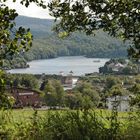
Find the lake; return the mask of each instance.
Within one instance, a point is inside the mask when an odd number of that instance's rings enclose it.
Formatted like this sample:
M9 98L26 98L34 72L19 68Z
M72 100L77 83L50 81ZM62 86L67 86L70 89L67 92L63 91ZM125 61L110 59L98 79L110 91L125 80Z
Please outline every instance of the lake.
M50 74L60 74L60 72L63 72L65 76L66 75L71 71L74 73L72 74L78 76L85 75L87 73L99 72L99 67L104 66L102 65L106 64L104 63L110 59L93 58L87 58L83 56L70 56L66 57L60 57L52 59L36 60L32 61L28 63L30 66L29 68L19 69L13 69L8 71L8 72L13 73L21 73L38 74L43 74L41 73Z

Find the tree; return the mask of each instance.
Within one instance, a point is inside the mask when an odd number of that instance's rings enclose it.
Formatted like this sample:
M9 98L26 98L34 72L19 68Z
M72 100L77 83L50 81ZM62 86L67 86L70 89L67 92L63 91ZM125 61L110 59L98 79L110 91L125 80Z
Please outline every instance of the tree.
M9 9L9 7L2 3L7 1L9 0L1 0L0 3L0 51L0 68L2 65L2 60L4 59L8 59L10 56L10 58L14 55L18 53L22 53L28 50L32 45L32 41L33 37L30 31L30 29L26 29L22 27L16 28L15 18L19 15L17 14L15 9ZM31 2L35 3L38 7L39 6L43 8L46 8L42 0L22 0L19 2L27 7L28 7ZM16 0L13 0L13 2L16 2Z
M124 40L129 40L131 41L131 45L128 51L128 54L130 57L139 59L140 57L140 1L138 0L85 0L51 0L53 1L49 3L49 6L50 14L56 18L57 19L55 20L60 19L59 24L58 22L55 28L54 28L56 32L60 33L60 37L61 36L69 35L72 32L77 31L77 30L86 32L86 34L93 34L95 30L102 29L105 31L107 31L110 35L118 37L119 36Z
M63 106L64 100L64 91L62 86L59 81L55 80L52 81L48 80L48 82L46 84L44 89L46 101L47 105L52 106L60 106L58 107Z
M28 74L23 74L25 75L21 76L21 83L20 81L21 86L26 87L24 88L36 89L40 86L39 85L37 78L35 76Z
M17 54L18 53L22 53L26 51L31 47L32 43L32 38L33 38L31 34L29 29L26 29L22 27L19 27L17 30L15 27L15 23L14 21L15 19L18 15L15 10L10 9L6 6L5 5L1 5L0 12L0 50L1 48L0 55L0 66L2 66L2 63L3 59L11 59L13 55Z
M106 90L108 90L112 88L112 87L118 84L121 84L123 82L117 77L110 76L106 78L106 88L105 86Z
M44 85L44 90L43 90L45 93L45 100L47 105L50 106L56 106L57 102L56 104L56 91L51 82L51 81L48 80L46 83L45 87Z
M131 106L135 106L139 108L140 108L140 84L135 84L130 90L133 94L131 97L131 101L130 102Z
M14 102L14 100L10 95L5 92L5 88L7 87L5 87L6 83L6 80L5 80L7 77L6 73L4 71L0 70L0 109L3 108L8 108L12 106Z
M113 97L117 96L120 96L127 95L128 92L122 87L122 85L117 84L113 86L112 86L110 90L109 91L110 96L115 96Z
M5 59L10 59L15 55L19 53L22 53L28 50L32 45L32 41L33 37L30 31L30 29L26 29L22 27L18 27L20 28L16 29L16 24L14 21L15 19L18 15L14 9L11 9L2 3L8 1L6 0L0 0L0 68L2 68L4 58ZM3 107L4 104L8 104L8 97L5 93L5 85L6 81L4 71L3 73L0 69L0 78L1 76L0 83L0 107ZM42 0L21 0L20 2L27 7L28 7L31 2L33 2L40 6L44 8L46 8ZM13 0L13 2L16 2L16 0Z
M140 84L134 84L132 88L130 89L131 93L132 91L134 95L138 95L139 94L140 96Z
M93 107L97 107L99 102L100 98L99 94L90 83L85 82L81 83L78 85L77 86L75 89L76 94L78 91L79 95L78 93L79 96L77 96L77 99L81 99L78 101L80 102L79 106L83 108L88 109Z
M54 82L54 86L56 91L56 95L57 105L60 106L58 107L63 106L64 100L64 90L61 84L58 80L55 80Z
M79 104L77 103L79 103L79 99L77 98L77 94L72 94L70 95L66 95L65 98L65 105L71 109L74 109L79 108ZM81 97L81 96L80 95L80 97Z

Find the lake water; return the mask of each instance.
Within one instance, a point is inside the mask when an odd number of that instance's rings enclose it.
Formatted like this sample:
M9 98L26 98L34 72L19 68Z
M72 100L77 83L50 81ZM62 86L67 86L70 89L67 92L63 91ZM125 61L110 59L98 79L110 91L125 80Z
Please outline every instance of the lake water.
M8 71L8 72L13 73L22 73L39 74L43 74L41 73L50 74L60 74L60 72L63 72L65 76L66 75L71 71L73 72L73 75L78 75L76 76L85 75L87 73L99 72L99 67L104 66L102 65L106 64L104 63L110 59L93 58L87 58L83 56L71 56L67 57L60 57L52 59L37 60L29 62L30 67L29 68L19 69L13 69Z

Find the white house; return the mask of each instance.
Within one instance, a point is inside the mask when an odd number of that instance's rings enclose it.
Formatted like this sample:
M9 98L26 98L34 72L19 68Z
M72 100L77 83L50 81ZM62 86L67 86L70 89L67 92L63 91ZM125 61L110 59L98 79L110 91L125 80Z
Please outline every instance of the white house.
M129 102L130 99L129 96L114 96L116 97L111 97L107 98L107 105L109 110L112 110L114 106L116 106L118 111L129 111L130 107Z

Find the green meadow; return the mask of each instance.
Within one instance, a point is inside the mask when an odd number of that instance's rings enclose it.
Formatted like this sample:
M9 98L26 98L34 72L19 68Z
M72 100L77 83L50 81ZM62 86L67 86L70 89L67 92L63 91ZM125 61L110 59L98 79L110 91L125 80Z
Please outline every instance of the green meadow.
M37 111L32 109L18 109L16 110L0 111L0 139L3 140L95 140L131 140L133 137L133 140L140 140L140 112L131 113L133 112L121 112L105 110L49 110L41 110Z
M8 113L6 114L8 114L14 119L19 121L21 119L25 119L23 120L30 119L32 117L35 112L36 111L37 111L37 115L41 117L45 117L48 113L48 112L55 113L57 112L62 113L71 112L75 112L78 110L67 110L69 109L65 110L39 110L35 109L35 110L31 108L26 108L22 109L18 109L6 110L0 111L0 115ZM111 110L103 109L90 109L90 112L93 112L100 116L104 117L102 118L110 117L112 115L112 111ZM127 117L128 117L130 112L118 112L118 117L123 119ZM133 113L134 115L134 112Z

